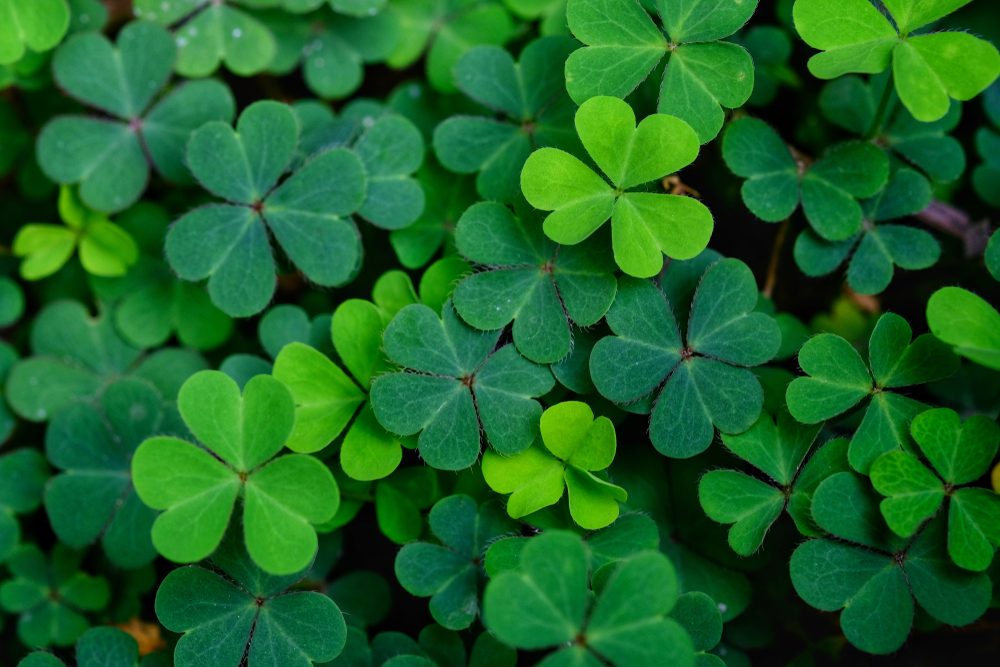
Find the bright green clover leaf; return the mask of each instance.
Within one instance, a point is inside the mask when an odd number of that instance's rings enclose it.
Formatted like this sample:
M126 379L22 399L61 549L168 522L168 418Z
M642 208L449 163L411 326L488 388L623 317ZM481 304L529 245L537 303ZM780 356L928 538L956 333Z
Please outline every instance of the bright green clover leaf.
M722 440L730 451L767 476L765 481L736 470L710 470L700 480L698 494L702 507L710 518L723 524L733 524L728 533L729 545L741 556L750 556L761 546L768 530L784 511L788 512L801 533L808 536L821 535L810 516L811 496L820 482L833 473L848 469L846 457L846 440L838 439L818 447L812 447L820 427L800 425L784 410L774 419L766 413L746 432L736 435L723 435Z
M82 554L72 551L60 544L56 544L49 559L34 545L21 546L8 560L6 564L12 577L0 584L0 608L9 613L18 615L17 632L19 639L28 647L71 646L90 624L83 612L98 611L105 608L109 600L109 587L105 578L92 576L78 570Z
M892 280L895 266L910 270L926 269L936 263L941 253L940 243L928 231L916 227L894 224L879 224L885 221L915 214L924 209L931 202L931 189L926 179L912 169L902 168L894 173L885 188L873 198L862 203L865 215L861 233L845 240L833 242L825 240L811 230L803 231L796 240L794 251L796 263L806 275L815 276L825 275L832 272L849 258L846 274L848 285L859 294L877 294L885 290Z
M695 129L700 143L706 143L716 136L724 122L723 108L737 108L746 102L754 88L754 62L743 47L721 40L733 34L747 22L756 8L758 1L721 3L710 0L683 0L656 3L663 29L656 25L638 0L568 0L567 17L570 30L586 47L572 53L565 66L567 91L578 104L598 95L628 96L667 55L659 96L658 111L680 117Z
M38 451L30 449L20 449L0 457L0 478L6 481L0 488L0 564L19 546L21 534L20 528L16 515L33 512L41 503L45 483L49 473L45 460Z
M868 346L868 365L848 341L838 335L826 333L815 336L805 343L799 352L798 363L806 375L795 379L787 386L786 399L789 411L800 423L815 424L836 417L862 403L866 404L862 420L851 440L847 457L853 469L866 474L876 458L909 443L909 421L925 408L921 403L891 390L932 382L952 375L958 368L958 358L930 334L924 334L911 341L913 331L903 317L887 312L880 317L872 331Z
M403 367L403 371L384 374L373 379L371 387L372 408L379 423L391 432L406 436L419 433L418 446L425 463L439 469L458 470L471 466L479 456L481 433L496 451L509 455L526 449L534 441L542 408L534 398L548 392L555 383L549 370L523 359L511 344L497 346L502 331L479 332L462 323L449 302L444 305L440 317L430 308L421 304L409 305L400 310L385 330L383 342L387 358Z
M497 46L478 46L467 52L455 68L455 82L462 92L500 118L468 115L451 116L434 130L434 149L442 165L458 174L478 173L476 181L478 193L487 199L513 201L520 195L519 176L530 151L543 146L552 146L571 151L579 145L577 138L568 125L575 108L565 92L561 65L575 46L569 37L548 37L533 41L524 48L517 64L507 51Z
M146 189L151 166L170 181L185 182L191 179L184 161L185 144L193 131L207 121L230 121L234 113L234 100L225 85L215 81L193 82L179 86L156 99L169 80L176 51L168 32L148 22L132 22L122 29L114 46L99 32L85 32L75 35L59 48L53 60L53 74L60 88L79 101L111 117L74 115L58 116L44 127L37 142L37 158L46 176L61 184L80 184L80 196L89 207L106 212L120 211L134 203ZM93 76L96 71L106 72L105 78Z
M275 56L276 46L274 37L268 28L253 16L234 5L258 6L262 4L256 0L134 0L134 11L137 18L167 27L175 26L174 39L177 49L176 63L171 65L178 74L190 78L204 77L213 73L222 64L233 73L242 76L249 76L263 71Z
M723 141L723 157L730 170L745 179L741 191L743 202L752 213L766 222L779 222L791 216L800 203L807 220L818 235L830 241L845 240L862 229L863 211L856 198L873 196L885 186L889 175L889 163L885 154L871 143L851 142L834 145L815 163L808 163L801 157L796 157L773 128L757 118L744 117L732 122L726 131Z
M546 238L535 221L524 222L503 205L493 202L480 202L469 208L461 217L456 228L456 246L464 257L482 267L480 271L464 278L455 288L454 305L460 317L479 330L501 329L513 320L513 339L518 351L530 360L541 363L553 363L567 356L573 345L572 324L582 327L595 325L611 307L616 290L613 264L596 236L574 246L559 247Z
M602 472L611 465L616 449L616 438L613 423L606 417L594 418L593 411L585 402L569 401L554 405L543 412L539 426L544 448L535 446L509 457L487 451L483 457L482 472L487 484L496 492L511 495L507 503L507 513L516 520L560 501L565 488L568 494L570 514L575 522L585 529L594 530L606 527L619 517L619 503L628 501L626 490L605 480Z
M69 27L70 13L66 0L36 0L32 2L23 2L19 0L0 0L0 66L15 63L21 59L29 49L35 52L46 52L59 44Z
M926 314L929 327L934 336L953 348L956 353L986 367L1000 370L1000 315L990 303L973 293L957 287L943 287L932 294L927 304Z
M288 105L262 100L242 111L235 131L225 122L210 122L197 129L188 144L187 159L194 175L205 188L228 203L206 205L189 212L172 226L166 238L166 253L172 267L184 280L208 279L208 290L213 302L231 316L248 316L263 310L275 290L275 264L268 236L272 234L291 260L311 281L324 286L339 285L351 279L360 267L361 249L359 234L349 215L363 204L366 178L363 164L353 152L338 147L317 154L279 184L294 155L299 139L299 120Z
M792 554L790 566L791 581L798 595L808 604L823 611L843 610L840 616L841 629L850 643L867 653L886 654L896 651L906 639L914 618L914 599L934 619L950 625L963 626L979 618L988 608L992 586L987 575L962 571L950 563L942 547L944 539L942 522L935 521L906 546L886 536L888 531L878 510L877 501L864 479L845 471L831 476L818 487L813 500L813 518L836 539L812 539L798 546Z
M673 173L695 160L699 149L697 138L690 126L676 117L659 114L648 116L637 126L634 113L626 102L612 97L592 97L582 104L575 117L576 129L587 152L609 180L610 184L573 155L555 148L542 148L531 153L521 173L521 185L525 198L536 208L552 212L545 219L543 229L549 238L563 245L574 245L588 238L610 218L614 258L625 273L637 277L651 277L660 272L664 254L675 259L688 259L700 253L707 244L713 230L713 219L708 209L694 198L662 193L628 191Z
M953 562L965 569L981 571L988 567L1000 542L1000 496L987 488L955 488L975 481L987 472L1000 443L1000 427L991 419L981 416L970 417L964 423L952 409L940 408L923 412L912 420L910 428L913 439L931 466L931 471L912 453L900 450L889 452L876 459L870 470L872 484L886 499L881 501L880 508L889 527L903 538L913 535L925 521L935 515L947 496L948 502L948 552Z
M606 398L625 405L651 395L655 401L649 427L650 440L661 454L682 459L703 452L711 443L716 428L724 433L739 433L749 428L759 417L763 403L763 390L750 368L772 360L782 342L779 328L772 317L754 310L759 295L751 269L737 259L723 259L710 266L699 283L693 299L684 339L673 314L673 305L654 283L624 278L619 285L618 295L606 318L613 333L597 342L590 357L590 371L597 390Z
M983 160L983 164L977 165L972 175L973 185L982 200L995 207L1000 207L1000 82L995 82L983 95L983 105L987 115L992 123L992 127L981 127L977 132L975 138L978 153ZM994 276L1000 275L1000 271L990 269Z
M280 665L284 667L307 667L334 659L344 648L347 631L342 612L329 597L317 592L291 589L306 574L299 570L280 577L259 569L236 538L231 535L212 557L213 570L191 565L175 569L164 578L156 594L155 603L156 615L165 628L182 635L174 651L174 664L178 667L197 667L203 665L239 665L244 658L251 665Z
M238 497L243 499L242 515L246 546L253 560L266 571L276 574L294 573L307 566L317 550L316 526L335 515L339 501L338 487L328 468L313 456L294 454L275 457L291 435L295 417L293 398L283 384L268 376L253 377L242 392L233 380L219 371L202 371L185 381L178 396L178 407L187 426L206 449L175 437L157 436L143 441L132 458L132 479L140 499L150 507L166 511L155 519L151 540L161 554L176 562L192 562L209 556L221 542Z
M890 0L884 3L892 22L867 0L843 0L833 3L823 0L796 0L793 11L795 27L804 41L822 52L811 57L808 64L809 70L820 79L831 79L850 72L874 74L886 70L891 64L896 91L902 101L918 121L935 122L948 112L950 99L964 101L973 98L993 82L1000 73L1000 54L991 43L964 32L938 32L913 36L914 31L947 15L971 0L948 1Z
M578 665L590 667L607 663L619 667L650 667L667 664L679 667L694 666L694 651L691 639L678 622L666 617L678 599L678 583L673 564L657 551L642 551L613 565L601 575L602 584L595 597L590 591L590 556L584 541L573 533L549 531L529 540L520 555L517 567L493 577L487 585L484 600L484 623L488 630L504 643L521 649L534 650L558 647L558 652L544 660L546 665Z
M431 532L441 543L413 542L404 546L396 556L394 569L399 582L409 593L421 597L430 597L429 605L431 616L446 629L461 630L470 627L479 613L479 596L485 578L482 563L482 559L489 544L504 534L514 532L515 526L494 503L478 506L471 497L464 495L453 495L438 501L431 510L428 519Z
M746 104L756 107L764 107L771 104L781 86L788 86L796 89L801 88L801 81L794 68L788 64L792 53L792 40L787 31L778 26L766 25L759 25L750 28L741 38L741 43L752 56L755 70L754 74L753 91Z

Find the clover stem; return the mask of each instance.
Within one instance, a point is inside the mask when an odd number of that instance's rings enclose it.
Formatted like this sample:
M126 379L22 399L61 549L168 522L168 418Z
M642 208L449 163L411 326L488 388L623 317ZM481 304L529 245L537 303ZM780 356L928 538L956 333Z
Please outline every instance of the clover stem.
M891 72L890 70L889 77L886 81L882 95L871 125L864 136L865 140L870 140L877 136L881 131L890 96L894 86Z
M762 292L768 299L772 298L773 293L777 280L777 276L780 260L784 245L786 241L790 224L790 218L785 218L780 225L772 247L771 255L769 260L765 282Z

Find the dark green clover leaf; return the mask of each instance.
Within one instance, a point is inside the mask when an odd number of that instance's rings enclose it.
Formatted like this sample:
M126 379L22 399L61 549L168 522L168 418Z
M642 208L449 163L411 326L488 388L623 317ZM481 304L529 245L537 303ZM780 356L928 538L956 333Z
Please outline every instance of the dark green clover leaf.
M89 207L106 212L120 211L137 201L147 186L151 166L169 180L183 182L191 180L184 161L184 149L191 132L208 121L230 121L234 113L234 100L225 85L215 81L189 82L156 99L169 80L176 52L169 33L154 24L141 21L128 24L118 35L116 46L99 32L79 32L58 49L53 60L53 71L57 84L72 97L110 117L74 115L59 116L45 126L38 138L37 153L39 164L49 178L63 184L80 184L80 196ZM96 71L105 72L104 77L94 77Z
M816 162L807 164L802 157L796 157L773 128L757 118L744 117L732 122L726 131L723 141L723 157L731 172L746 179L741 190L743 202L752 213L767 222L779 222L791 216L800 203L807 220L820 237L833 241L849 239L862 229L863 211L856 198L871 197L885 187L889 174L889 162L885 154L872 144L863 142L847 142L833 146Z
M425 524L423 513L443 496L437 471L427 466L399 468L375 485L374 501L376 517L380 532L393 542L402 545L419 539L424 532Z
M543 229L549 238L563 245L575 245L590 237L610 218L613 250L616 262L625 273L637 277L650 277L659 273L663 265L663 253L674 259L686 259L697 256L706 246L713 230L712 214L700 201L686 196L632 190L673 173L694 161L699 151L698 140L690 126L676 117L660 114L649 115L637 125L633 109L624 101L611 97L592 97L582 104L575 116L576 129L587 152L607 178L603 178L572 154L550 147L535 150L528 158L521 173L521 187L528 202L538 209L552 212L545 219Z
M44 486L49 474L48 468L44 459L39 452L31 449L20 449L0 457L0 478L5 482L0 488L0 564L19 546L21 534L20 528L16 515L33 512L41 503Z
M441 543L413 542L404 546L397 555L395 562L395 573L400 583L409 593L421 597L430 597L429 607L433 619L447 629L460 630L470 627L479 613L479 595L485 578L482 563L483 557L489 544L504 534L513 532L515 526L494 503L478 506L471 497L464 495L453 495L438 501L430 511L428 520L431 532Z
M723 659L707 652L717 646L722 637L723 622L718 604L709 596L702 592L692 591L680 595L669 617L680 625L690 637L696 652L695 663L698 667L725 667L726 663Z
M494 113L499 118L467 115L453 116L438 125L434 132L434 148L440 162L451 171L464 174L477 173L477 191L486 199L512 201L520 195L519 176L525 161L533 149L544 146L573 150L580 144L569 126L575 108L566 94L561 65L575 46L570 38L553 36L533 41L524 48L517 64L505 49L494 46L478 46L467 52L455 68L456 84L462 92Z
M527 650L559 648L544 661L551 665L577 665L589 667L606 664L622 667L652 667L658 665L689 667L694 666L694 649L691 639L680 624L666 616L676 604L679 591L676 573L669 559L657 551L642 551L600 571L602 583L595 596L590 590L590 556L583 540L574 534L560 531L548 531L529 540L520 555L518 565L493 577L487 586L484 599L484 623L488 630L505 644Z
M0 65L16 64L28 51L39 52L47 51L59 44L68 29L70 22L70 11L66 0L35 0L31 2L24 2L20 0L0 0Z
M241 114L235 131L225 122L210 122L197 129L188 144L187 159L193 173L204 187L227 203L206 205L189 212L172 226L166 238L166 253L172 267L184 280L208 279L208 290L213 302L231 316L248 316L263 310L275 290L275 262L268 237L271 233L291 260L311 281L324 286L340 285L354 277L362 262L359 233L349 214L359 209L364 201L366 176L362 161L348 149L336 148L316 154L282 182L278 182L290 165L299 142L299 122L292 108L276 102L264 101L253 103Z
M783 512L787 511L802 534L810 536L821 535L810 516L811 497L818 484L833 473L848 469L846 456L847 440L837 439L817 448L813 446L820 427L799 425L787 412L781 411L775 420L765 412L754 426L742 434L722 436L723 442L732 453L749 463L766 476L766 481L737 470L710 470L700 480L698 494L702 507L710 518L723 524L733 524L728 533L729 545L740 555L749 556L760 548L767 532Z
M704 451L711 443L716 428L724 433L739 433L748 429L759 417L763 403L763 390L750 368L772 360L781 343L781 333L772 316L754 311L759 296L751 269L737 259L723 259L707 268L693 298L684 339L673 314L672 304L660 288L648 281L622 279L615 302L606 317L613 334L596 343L590 358L591 375L598 391L613 402L626 404L651 396L654 400L649 428L651 442L661 454L684 459Z
M18 359L18 354L16 349L4 341L0 341L0 447L10 438L16 427L18 422L6 398L6 380L10 369Z
M874 74L885 71L891 64L895 87L900 99L918 121L931 122L942 118L948 111L951 99L963 101L972 99L993 82L1000 73L1000 54L991 43L964 32L937 32L917 35L913 32L951 13L971 0L936 0L929 2L914 0L885 0L886 16L867 0L840 0L834 3L823 0L796 0L793 11L795 27L804 41L822 52L811 57L808 66L811 73L822 79L831 79L850 72Z
M334 659L344 648L347 631L343 615L333 600L321 593L291 589L306 574L301 571L278 577L259 569L247 554L239 540L231 535L211 558L212 570L192 565L175 569L164 578L156 594L155 611L164 628L182 635L174 651L173 660L176 667L199 667L205 665L236 667L246 660L249 665L280 665L284 667L307 667Z
M900 450L889 452L876 459L870 471L873 487L888 498L881 501L880 508L889 528L902 537L912 536L926 520L934 516L947 496L948 502L948 553L954 563L967 570L982 571L989 567L1000 541L1000 497L991 490L982 488L954 488L972 483L984 475L990 467L1000 442L1000 427L991 419L981 416L970 417L963 423L957 413L947 408L924 411L912 420L910 428L913 439L930 464L931 470L912 453Z
M509 495L506 512L513 518L518 519L556 503L561 499L565 488L568 495L570 514L577 524L588 530L604 529L619 517L619 504L628 501L625 489L607 481L605 471L613 461L616 450L616 437L613 423L606 417L595 418L590 406L583 402L569 401L556 404L545 410L540 419L540 431L544 447L535 446L508 457L487 451L483 457L482 472L487 484L496 492Z
M365 198L357 213L373 224L384 229L395 230L405 228L418 220L424 210L425 200L422 186L412 175L420 168L424 158L424 142L418 129L403 116L389 113L365 125L365 130L352 145L354 151L363 164L367 182Z
M563 359L571 351L573 340L571 324L583 327L596 324L612 305L616 289L613 265L598 237L593 237L578 245L561 247L546 239L540 226L534 221L524 222L500 203L482 202L471 206L459 220L456 230L456 242L459 252L467 259L479 265L481 270L464 278L455 289L454 306L465 321L480 330L501 329L513 321L513 341L519 352L532 361L549 364Z
M990 273L996 280L1000 281L1000 230L993 233L988 242L984 254L984 260L987 268Z
M706 143L717 135L724 121L723 107L737 108L746 102L754 89L754 65L749 53L741 46L721 40L732 35L748 21L756 8L758 1L720 3L710 0L680 0L656 3L662 24L662 30L650 17L638 0L568 0L567 17L570 30L586 47L572 53L565 67L567 91L579 103L597 95L628 96L667 55L657 111L678 116L694 128L701 143Z
M789 63L792 52L792 40L787 31L780 27L769 25L758 25L747 30L740 40L742 44L752 56L755 70L753 91L747 102L748 106L765 107L772 103L780 87L801 88L802 83L794 68Z
M977 150L984 163L973 169L972 178L977 194L986 202L995 207L1000 207L1000 83L995 83L984 93L983 104L987 115L992 122L992 127L985 126L978 129L975 137ZM998 264L992 264L991 271L996 278L1000 271L992 269Z
M894 224L879 224L885 221L915 214L924 209L931 202L931 189L926 179L912 169L902 168L893 174L885 188L873 198L862 203L865 214L861 233L842 241L827 241L811 230L803 231L796 240L794 251L796 263L806 275L815 276L826 275L848 260L847 281L850 288L861 294L878 294L888 287L893 277L895 265L908 270L926 269L936 263L941 253L940 243L928 231L916 227Z
M88 629L77 641L75 647L76 667L153 667L160 664L159 659L164 655L156 652L140 661L138 645L136 639L118 628L105 626ZM66 667L65 663L51 653L36 651L18 663L18 667Z
M295 416L293 398L283 384L268 376L253 377L242 392L233 380L219 371L203 371L192 376L181 388L177 401L182 418L203 447L174 437L158 436L146 439L135 452L132 462L133 483L141 500L154 509L165 510L153 523L152 540L160 554L177 562L193 562L209 556L217 548L229 524L237 498L242 497L242 524L248 551L257 565L274 574L289 574L305 568L318 550L315 525L328 521L336 513L339 502L339 489L328 467L312 456L297 454L276 456L292 433Z
M929 327L934 336L954 349L955 353L989 368L1000 370L1000 313L987 301L973 293L958 287L943 287L932 294L927 304L926 315Z
M105 578L92 576L78 570L82 555L57 543L48 559L35 545L24 545L11 555L6 564L12 577L0 584L0 610L18 615L17 632L19 639L28 647L69 646L88 629L89 622L84 613L103 610L109 602L109 588Z
M896 651L907 639L914 617L914 599L934 619L953 626L967 625L981 616L990 604L991 582L985 574L965 572L952 565L942 547L944 540L942 521L934 521L907 545L892 537L879 512L876 498L864 478L849 472L834 474L821 484L814 495L812 511L814 520L834 538L812 539L798 546L792 554L790 565L791 581L798 595L808 604L823 611L843 610L840 616L841 629L850 643L867 653L886 654Z
M447 470L459 470L471 466L479 456L481 435L498 452L509 455L527 449L535 438L542 408L534 398L549 392L555 381L547 369L526 360L509 344L497 346L502 331L479 332L462 323L449 302L444 305L440 317L429 307L417 303L402 308L386 328L383 343L387 358L403 367L403 371L380 375L371 382L372 408L379 423L389 431L405 436L419 434L418 444L421 456L430 466Z
M786 399L789 411L800 423L815 424L842 414L860 404L865 404L863 418L851 440L847 457L853 469L866 474L876 458L909 443L908 428L913 417L925 408L921 403L891 390L932 382L952 375L958 368L958 358L930 334L921 335L911 342L912 330L903 317L887 312L880 317L871 334L868 349L868 365L848 341L838 335L826 333L813 336L799 351L798 364L807 376L797 378L788 385Z

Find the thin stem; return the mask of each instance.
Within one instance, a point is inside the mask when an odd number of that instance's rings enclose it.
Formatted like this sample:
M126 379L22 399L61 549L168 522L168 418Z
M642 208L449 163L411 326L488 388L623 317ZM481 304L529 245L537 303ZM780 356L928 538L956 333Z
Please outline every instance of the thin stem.
M781 255L787 236L790 223L790 218L786 218L780 225L773 245L766 276L765 284L762 291L765 297L771 299L777 280L777 273Z
M884 87L882 95L871 125L865 135L865 140L871 140L881 131L890 96L893 88L893 79L892 72L890 71Z

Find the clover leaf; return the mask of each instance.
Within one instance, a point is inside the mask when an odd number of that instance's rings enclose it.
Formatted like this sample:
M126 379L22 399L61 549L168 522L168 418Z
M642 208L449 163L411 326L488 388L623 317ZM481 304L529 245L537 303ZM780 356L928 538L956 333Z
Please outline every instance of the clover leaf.
M963 423L956 412L947 408L939 408L920 413L909 425L913 439L930 464L931 470L912 453L900 450L888 452L874 461L870 472L872 484L886 499L881 501L880 509L889 527L902 538L912 536L925 521L935 515L947 497L948 503L948 553L954 563L967 570L982 571L988 567L1000 542L1000 496L986 488L954 488L971 483L986 473L996 453L1000 437L1000 427L991 419L981 416L970 417Z
M482 465L483 476L490 487L499 493L511 494L507 504L507 513L516 520L560 501L565 488L568 495L570 513L574 521L583 528L593 530L606 527L619 517L619 504L627 501L626 490L605 480L601 472L610 466L615 454L616 442L614 426L607 417L594 418L593 411L585 402L569 401L556 404L544 411L540 420L540 431L544 448L535 446L507 458L489 451L484 454Z
M15 515L33 512L41 503L43 489L49 472L45 460L37 451L30 449L19 449L13 452L0 456L0 477L6 481L0 489L0 562L4 561L18 547L21 536L20 526Z
M590 557L585 543L576 535L561 531L548 531L529 540L521 552L517 567L494 576L486 587L484 599L484 622L488 630L504 643L521 649L534 650L559 647L559 651L546 659L549 664L593 665L607 663L619 667L641 667L665 664L687 666L694 665L694 650L690 637L676 621L666 617L678 599L678 581L673 565L666 557L655 551L642 551L613 565L604 574L596 597L591 592Z
M479 612L479 597L482 585L485 580L482 562L487 546L503 534L513 532L514 526L494 504L477 505L474 499L466 495L453 495L438 501L431 509L428 519L431 531L440 543L412 542L404 546L397 554L394 567L397 578L406 591L420 597L430 597L429 608L433 619L446 629L459 630L467 628L474 622Z
M1000 313L987 301L973 293L958 287L942 287L932 294L927 304L926 315L929 328L936 338L953 348L955 353L988 368L1000 370Z
M700 143L706 143L716 136L723 124L724 108L737 108L747 101L754 88L754 61L742 46L721 40L734 33L748 21L757 6L757 1L718 4L708 0L686 0L656 3L663 29L650 18L643 6L635 0L568 0L567 18L570 31L586 46L572 53L564 68L568 93L578 103L599 95L625 97L641 83L667 55L657 110L684 119L696 132Z
M905 319L893 313L886 313L879 318L869 338L867 365L853 346L843 338L834 334L820 334L808 340L799 351L798 363L807 376L795 378L787 387L786 399L789 410L794 418L806 424L816 424L839 415L863 403L867 403L862 420L850 442L848 459L852 468L866 474L876 458L909 442L908 424L924 407L921 403L891 390L927 383L950 376L957 370L958 360L950 351L930 334L924 334L911 341L912 331Z
M545 394L554 386L554 380L548 370L522 358L511 344L497 345L502 331L478 332L460 321L450 301L443 306L440 317L430 308L421 304L408 305L399 311L385 330L383 344L389 360L402 366L404 371L383 374L373 379L371 386L371 402L376 419L388 431L404 436L419 434L418 445L420 453L427 464L439 469L458 470L472 465L479 456L481 432L491 447L504 454L513 454L529 447L537 432L537 422L542 410L535 397Z
M801 81L794 68L788 64L792 53L792 41L787 31L780 27L769 25L758 25L748 29L742 36L740 42L752 56L754 67L753 91L746 104L756 107L763 107L772 103L781 85L800 89Z
M760 365L775 357L782 339L773 317L754 311L759 296L751 269L737 259L723 259L711 265L703 275L692 300L685 338L681 334L671 308L677 308L654 283L626 278L620 281L618 295L606 317L613 334L598 341L591 354L590 371L596 388L605 398L625 405L649 396L654 400L649 428L650 441L661 454L684 459L704 451L711 443L716 428L724 433L739 433L749 428L759 417L763 403L763 390L749 367Z
M493 112L493 117L466 115L451 116L434 130L434 149L442 165L458 174L478 173L476 183L479 194L488 200L513 201L520 193L518 178L525 161L533 149L548 145L572 151L578 144L577 137L566 127L573 112L573 106L565 91L561 65L574 47L569 37L552 36L535 40L524 48L517 64L507 51L497 46L479 46L467 51L455 68L455 83L463 93Z
M248 381L242 394L233 379L218 371L201 371L185 381L177 397L178 408L189 429L205 448L169 435L147 438L137 449L132 460L133 483L140 499L153 509L165 510L152 525L152 541L161 555L178 562L192 562L209 556L221 542L238 497L243 499L242 515L246 546L255 563L272 574L290 574L306 567L318 549L315 525L327 521L337 512L339 489L329 469L314 457L298 454L275 456L291 435L295 417L292 396L281 382L268 376L257 376Z
M315 155L280 184L279 180L292 162L299 140L299 120L287 105L261 100L243 110L235 130L221 120L202 125L192 136L187 149L188 164L201 185L227 203L206 205L189 212L172 226L164 242L170 266L184 279L194 281L208 278L208 290L213 302L231 316L249 316L263 309L275 290L275 266L267 233L272 233L292 262L311 280L326 287L348 282L359 269L361 248L357 228L348 216L363 204L365 189L365 171L360 159L350 150L335 148Z
M513 321L513 341L519 352L532 361L550 364L566 357L572 346L572 325L591 326L601 319L613 302L616 289L614 267L597 238L591 238L578 245L561 247L546 239L539 225L524 222L503 205L493 202L480 202L469 208L461 217L456 228L456 245L464 257L480 266L481 270L466 277L456 286L453 299L456 310L465 321L480 330L501 329Z
M178 87L156 99L169 80L176 52L169 34L154 24L143 21L130 23L121 30L114 45L98 32L77 33L58 49L53 60L53 74L58 85L74 98L108 116L63 115L49 122L38 137L37 154L39 165L48 177L61 184L80 184L80 196L87 206L103 212L117 212L133 204L146 189L151 166L170 181L184 182L191 179L184 162L184 146L193 131L207 121L229 121L234 113L234 100L226 87L217 81L191 82ZM96 71L106 72L114 81L114 86L92 75Z
M0 0L0 65L6 65L18 62L28 50L36 52L48 51L58 45L69 27L70 13L66 0L39 0L35 2L25 3L18 0Z
M82 555L56 543L50 557L46 557L36 545L23 545L6 562L12 578L0 583L0 608L9 613L18 615L17 636L28 647L69 646L89 627L89 621L83 613L102 610L108 604L109 592L107 581L102 577L91 576L78 570Z
M831 474L848 469L846 457L847 440L838 439L821 446L813 447L820 427L799 424L785 411L781 411L775 419L766 413L748 430L740 434L722 436L723 442L732 453L749 463L766 476L766 481L740 471L726 469L709 471L700 480L698 494L702 507L710 518L723 524L732 524L728 534L728 542L735 552L743 556L750 556L761 546L767 532L782 513L787 511L801 533L810 536L821 535L810 516L811 497L819 483Z
M850 257L846 274L849 287L861 294L878 294L888 287L894 275L894 266L910 270L925 269L936 263L941 253L940 245L932 234L923 229L898 224L878 224L888 220L915 214L923 210L931 202L931 189L925 178L911 169L901 168L894 173L885 188L873 198L862 203L865 216L861 232L846 240L831 242L808 230L801 233L797 239L794 248L796 264L806 275L817 276L830 273Z
M994 83L986 92L983 97L983 106L993 126L982 126L977 132L975 138L977 150L984 163L976 166L972 174L972 180L976 191L982 200L993 206L1000 206L1000 149L1000 83ZM996 276L999 272L991 271Z
M863 211L856 198L873 196L885 186L890 171L887 156L871 143L849 142L834 145L816 162L808 164L800 157L795 156L774 129L759 119L744 117L730 123L723 139L723 158L732 173L747 179L740 188L743 202L752 213L766 222L779 222L791 216L801 202L803 212L815 232L824 239L835 241L850 238L862 229Z
M230 536L211 558L212 569L192 565L175 569L164 578L156 594L155 603L156 615L165 628L182 635L175 648L173 659L177 667L193 667L199 665L239 665L244 658L252 665L272 664L293 667L307 667L334 659L344 648L347 631L343 615L332 599L318 592L292 589L305 573L297 570L280 577L259 569L243 548L239 540ZM199 605L191 605L192 598L200 601Z
M822 52L811 57L808 63L809 71L821 79L831 79L850 72L875 74L886 70L891 64L895 87L900 99L918 121L935 122L948 112L950 99L964 101L973 98L993 82L1000 73L1000 53L991 43L964 32L938 32L913 36L914 31L947 15L971 0L922 2L915 0L888 0L884 4L889 16L884 15L867 0L847 0L833 4L822 0L796 0L793 10L795 27L804 41Z
M700 253L708 243L713 227L712 215L700 201L686 196L630 190L668 175L689 164L697 157L699 145L691 126L676 117L660 114L648 115L637 127L634 113L626 102L612 97L592 97L582 104L575 117L576 129L587 152L609 180L610 184L573 155L555 148L541 148L530 155L521 173L521 187L528 202L538 209L553 212L545 218L543 229L549 238L563 245L574 245L588 238L610 218L613 249L616 263L625 273L637 277L651 277L660 272L664 254L675 259L688 259Z

